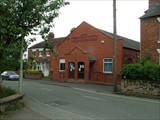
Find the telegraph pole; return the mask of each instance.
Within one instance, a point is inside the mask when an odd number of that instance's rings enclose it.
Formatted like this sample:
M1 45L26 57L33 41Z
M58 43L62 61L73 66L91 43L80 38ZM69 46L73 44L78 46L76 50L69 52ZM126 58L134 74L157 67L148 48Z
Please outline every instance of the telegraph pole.
M116 71L117 67L116 69L117 65L117 27L116 12L116 0L113 0L113 76L114 86L113 91L116 92L117 92L117 69Z
M18 84L19 88L18 90L20 94L21 92L22 94L22 89L23 75L23 44L24 40L23 42L24 39L22 39L21 43L21 47L20 60L20 72L19 85Z

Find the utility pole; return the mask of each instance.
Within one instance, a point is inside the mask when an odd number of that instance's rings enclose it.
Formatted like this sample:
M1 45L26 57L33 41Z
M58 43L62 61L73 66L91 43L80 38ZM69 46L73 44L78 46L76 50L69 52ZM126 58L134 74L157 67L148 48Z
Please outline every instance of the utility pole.
M117 63L117 28L116 13L116 0L113 0L113 76L114 86L113 91L116 92L117 92L117 69L116 71Z
M23 75L23 44L24 40L23 38L21 42L21 46L20 59L20 73L19 86L19 91L18 89L19 93L22 93L22 89Z

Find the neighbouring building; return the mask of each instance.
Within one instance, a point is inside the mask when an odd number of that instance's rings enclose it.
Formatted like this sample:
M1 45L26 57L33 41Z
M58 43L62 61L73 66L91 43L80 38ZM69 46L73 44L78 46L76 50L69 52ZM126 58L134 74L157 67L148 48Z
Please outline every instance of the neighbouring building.
M112 74L113 62L113 34L97 28L85 22L82 22L78 27L73 29L69 35L62 40L62 42L56 46L56 50L58 54L55 58L55 56L51 56L50 59L50 75L53 80L72 82L78 82L99 83L104 84L113 85L114 81L112 80L113 72ZM140 46L139 42L120 36L118 36L117 43L117 67L116 71L117 79L117 83L120 83L121 79L121 74L122 66L125 64L131 63L135 62L139 60ZM37 46L35 47L29 48L32 49L37 48Z
M52 53L49 49L45 49L46 42L44 41L43 41L39 43L32 46L33 47L28 48L28 62L32 61L31 64L32 64L31 66L32 68L30 69L34 70L38 70L42 71L44 77L48 77L50 73L50 58L52 54ZM52 45L56 48L57 45L61 43L64 39L64 37L58 38L54 38L54 35L55 34L51 33L49 35L49 40Z
M149 0L149 8L145 13L140 19L141 19L141 59L145 59L145 58L149 57L151 58L153 62L158 63L158 60L160 64L160 0Z

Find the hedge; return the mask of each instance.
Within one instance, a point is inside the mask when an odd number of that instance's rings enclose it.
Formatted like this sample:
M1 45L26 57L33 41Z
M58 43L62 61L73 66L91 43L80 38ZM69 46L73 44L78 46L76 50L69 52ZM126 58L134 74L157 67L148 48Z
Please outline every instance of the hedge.
M151 81L159 81L160 83L160 65L155 64L150 61L145 61L147 62L139 63L131 64L124 66L123 71L122 69L122 74L125 79L132 80L136 80Z
M42 74L42 71L36 70L27 70L23 73L28 74L36 75L41 74Z

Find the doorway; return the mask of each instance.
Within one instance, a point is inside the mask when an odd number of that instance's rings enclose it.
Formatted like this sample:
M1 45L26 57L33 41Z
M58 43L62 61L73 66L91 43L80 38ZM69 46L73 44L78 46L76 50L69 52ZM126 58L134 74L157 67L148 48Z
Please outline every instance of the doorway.
M84 74L85 70L85 63L83 62L78 62L78 79L84 79L85 73Z
M69 79L74 79L75 75L75 63L73 62L69 62L68 65L68 69L69 73L68 76L69 74Z

